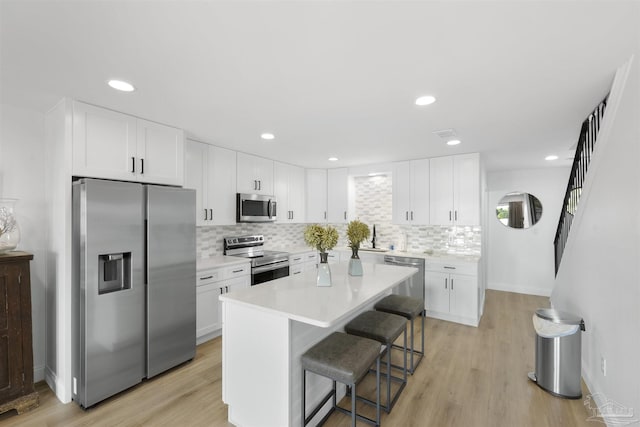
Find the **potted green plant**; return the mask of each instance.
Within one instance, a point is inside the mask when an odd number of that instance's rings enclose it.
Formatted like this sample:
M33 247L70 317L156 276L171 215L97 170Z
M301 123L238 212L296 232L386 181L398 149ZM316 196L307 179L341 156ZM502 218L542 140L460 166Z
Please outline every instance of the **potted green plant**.
M369 227L364 223L358 220L353 220L348 224L346 233L347 235L348 243L352 251L352 255L349 264L349 274L353 276L361 276L363 273L361 261L358 255L358 251L361 243L369 237L370 233Z
M327 251L332 249L337 243L339 237L337 230L333 227L328 225L323 227L317 224L312 224L307 226L304 232L304 240L308 245L317 249L320 254L320 263L318 267L317 286L331 286L331 274L328 263L328 255Z

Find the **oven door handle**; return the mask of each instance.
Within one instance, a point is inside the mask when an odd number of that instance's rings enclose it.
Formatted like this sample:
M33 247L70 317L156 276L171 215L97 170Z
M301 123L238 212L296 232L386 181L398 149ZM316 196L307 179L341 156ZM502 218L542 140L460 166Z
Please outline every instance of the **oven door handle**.
M288 260L287 262L281 263L275 263L257 267L252 268L251 273L253 275L268 271L276 270L281 268L288 267L289 267L289 265Z

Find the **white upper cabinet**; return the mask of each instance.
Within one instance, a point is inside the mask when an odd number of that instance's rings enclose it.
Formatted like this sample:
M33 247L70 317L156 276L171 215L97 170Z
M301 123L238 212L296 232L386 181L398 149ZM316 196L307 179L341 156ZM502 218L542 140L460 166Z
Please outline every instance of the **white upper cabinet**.
M136 160L137 118L123 114L74 101L73 106L73 175L112 179L133 180L137 177L135 171L138 166Z
M234 151L187 139L185 153L184 179L186 188L196 189L196 222L197 226L212 225L231 225L236 223L236 152Z
M468 154L436 158L430 159L430 224L435 225L479 225L480 221L480 164L479 153Z
M457 224L464 225L480 225L480 158L478 153L454 156L454 166L453 185L454 199L455 219Z
M275 194L277 201L277 221L284 223L299 223L305 221L305 172L303 168L278 162L274 162L274 180Z
M137 119L137 157L140 163L139 177L145 182L173 185L183 185L184 145L184 134L182 130L145 120Z
M339 168L335 169L329 169L327 172L327 223L346 223L348 219L348 168Z
M238 152L237 155L237 192L240 193L274 195L274 161L269 159Z
M207 206L208 175L207 170L208 145L187 139L185 145L184 164L184 187L196 190L196 226L209 225L207 221L208 217Z
M392 186L393 208L392 214L394 223L399 224L409 224L424 225L429 223L429 206L430 202L429 195L429 169L430 171L429 159L416 160L394 163L393 170Z
M306 169L306 221L312 223L324 223L327 219L327 169Z
M73 175L91 177L182 186L183 182L183 163L184 135L182 130L137 118L110 110L74 101L73 106L73 132L72 165Z

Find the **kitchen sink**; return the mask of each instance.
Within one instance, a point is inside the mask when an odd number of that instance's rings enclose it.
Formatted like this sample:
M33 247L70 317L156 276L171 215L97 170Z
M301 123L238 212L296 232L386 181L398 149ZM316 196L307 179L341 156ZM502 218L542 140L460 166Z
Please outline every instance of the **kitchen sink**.
M379 248L359 248L359 251L376 252L387 252L388 250L389 249Z

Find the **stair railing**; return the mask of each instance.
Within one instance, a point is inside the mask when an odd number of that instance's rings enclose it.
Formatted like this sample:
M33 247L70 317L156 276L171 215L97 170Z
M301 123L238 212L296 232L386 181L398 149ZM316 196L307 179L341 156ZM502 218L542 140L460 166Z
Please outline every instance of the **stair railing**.
M598 133L604 114L608 97L605 98L584 121L582 125L571 170L558 225L556 232L554 241L555 253L555 273L557 275L573 219L577 211L582 189L597 139Z

